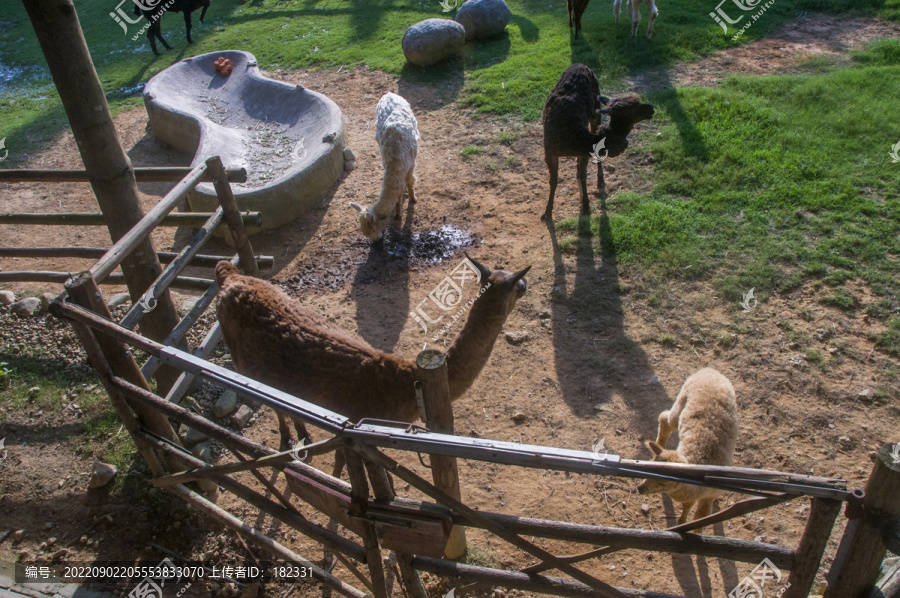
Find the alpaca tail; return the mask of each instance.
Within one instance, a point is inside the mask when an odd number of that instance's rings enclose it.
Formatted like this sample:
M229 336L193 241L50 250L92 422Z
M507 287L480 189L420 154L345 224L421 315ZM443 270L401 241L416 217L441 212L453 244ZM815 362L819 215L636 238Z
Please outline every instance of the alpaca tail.
M215 273L217 283L220 289L223 288L229 277L240 275L238 269L228 261L221 261L216 264Z

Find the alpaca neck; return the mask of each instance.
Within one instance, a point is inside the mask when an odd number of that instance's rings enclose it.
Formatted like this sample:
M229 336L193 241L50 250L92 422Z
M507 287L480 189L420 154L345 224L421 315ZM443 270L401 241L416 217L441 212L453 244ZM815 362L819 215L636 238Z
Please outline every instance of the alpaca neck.
M447 351L446 357L451 400L456 400L474 383L490 356L495 342L505 322L506 315L479 298L474 304L462 330Z
M631 121L611 118L609 124L605 125L606 129L606 134L613 137L627 137L633 129L634 125Z
M373 210L382 215L395 209L396 201L402 196L405 189L405 182L402 176L385 173L383 180L381 193L378 200L373 206Z

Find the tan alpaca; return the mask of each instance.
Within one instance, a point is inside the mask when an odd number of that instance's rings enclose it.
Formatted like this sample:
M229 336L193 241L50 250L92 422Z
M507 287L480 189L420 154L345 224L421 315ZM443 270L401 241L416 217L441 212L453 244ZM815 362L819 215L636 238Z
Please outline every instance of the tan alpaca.
M420 416L414 390L417 373L415 361L401 358L375 349L359 336L346 331L305 307L269 282L242 275L229 262L221 261L215 269L219 288L217 315L237 372L343 415L355 422L367 418L412 422ZM480 273L482 287L487 286L471 307L465 325L446 353L451 401L460 398L476 379L490 355L496 339L516 302L526 291L525 275L531 266L515 273L499 270L491 271L469 257ZM287 450L291 443L287 416L279 414L281 450ZM308 437L301 421L294 421L298 434Z
M735 392L729 380L713 368L705 368L695 373L686 380L671 409L661 413L659 417L659 429L656 441L649 441L645 444L654 454L653 461L726 466L731 465L739 426ZM714 503L722 491L706 487L660 480L647 479L638 488L640 494L665 493L684 507L677 524L685 523L694 504L698 503L694 520L711 514ZM665 446L670 434L677 430L681 439L676 450L666 450Z

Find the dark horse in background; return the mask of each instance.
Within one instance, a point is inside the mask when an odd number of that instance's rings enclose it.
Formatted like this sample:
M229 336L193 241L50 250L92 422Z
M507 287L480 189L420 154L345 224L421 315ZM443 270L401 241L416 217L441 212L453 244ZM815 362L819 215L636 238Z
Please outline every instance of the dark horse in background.
M160 0L158 4L149 9L144 9L139 6L135 6L135 15L142 15L150 22L147 34L154 55L160 56L156 44L156 38L160 41L166 49L172 49L162 36L161 31L161 20L164 12L181 12L184 16L186 35L188 43L194 43L191 38L192 20L191 13L202 7L200 22L204 22L206 12L210 5L210 0Z

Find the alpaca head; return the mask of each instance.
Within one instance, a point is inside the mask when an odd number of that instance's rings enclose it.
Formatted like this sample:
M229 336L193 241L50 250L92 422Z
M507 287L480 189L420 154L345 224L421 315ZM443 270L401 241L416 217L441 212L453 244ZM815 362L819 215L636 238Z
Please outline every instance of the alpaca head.
M355 202L350 202L350 206L358 212L358 220L362 234L372 241L376 241L382 237L383 233L389 222L390 214L380 216L374 213L371 207L365 208L361 205Z
M620 120L632 126L637 123L642 121L651 119L655 111L653 105L642 103L637 95L631 94L620 98L610 99L603 96L599 96L600 103L604 104L604 108L597 111L602 114L608 114L610 117L610 125L614 127L614 121Z
M527 282L523 277L531 269L531 265L517 272L511 273L504 270L490 270L472 258L466 253L466 257L480 272L481 278L482 292L472 309L482 311L492 313L499 317L504 321L513 309L518 299L524 295L527 289Z
M652 479L646 479L638 486L638 493L643 494L666 493L672 495L685 485L681 483L666 480ZM653 441L648 441L644 444L654 453L653 461L669 462L676 463L686 463L686 460L674 450L667 450Z

